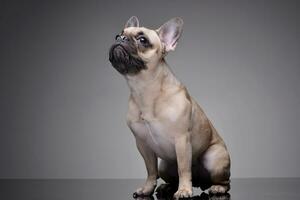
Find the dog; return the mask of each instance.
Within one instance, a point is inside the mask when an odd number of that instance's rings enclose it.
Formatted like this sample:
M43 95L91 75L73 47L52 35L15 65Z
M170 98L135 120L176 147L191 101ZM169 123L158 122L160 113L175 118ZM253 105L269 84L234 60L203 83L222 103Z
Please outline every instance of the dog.
M183 29L183 20L177 17L168 21L155 30L139 26L139 19L133 15L127 22L121 33L116 36L115 41L109 51L109 60L114 68L125 78L130 90L130 94L126 121L135 138L137 147L144 160L147 171L147 178L143 186L134 191L134 197L152 195L156 187L158 177L162 178L168 185L176 187L175 199L192 197L193 193L192 187L199 187L203 190L209 189L211 194L225 194L230 188L230 155L224 142L204 112L188 92L187 88L177 79L165 60L166 55L175 49ZM157 190L165 186L161 185ZM158 157L160 161L158 168Z

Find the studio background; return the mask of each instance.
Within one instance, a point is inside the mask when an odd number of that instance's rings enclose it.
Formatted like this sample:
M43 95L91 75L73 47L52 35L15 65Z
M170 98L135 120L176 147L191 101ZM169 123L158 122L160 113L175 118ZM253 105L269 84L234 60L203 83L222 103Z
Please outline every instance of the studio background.
M127 126L125 120L129 91L124 78L112 68L108 60L108 51L116 34L120 32L128 18L137 15L142 26L156 28L172 17L179 16L184 19L184 31L176 50L168 55L167 61L177 76L187 87L192 96L197 100L226 142L232 157L232 177L300 177L300 136L299 132L300 116L300 6L299 1L137 1L2 1L0 3L0 73L0 178L144 178L146 173L143 161L136 148L134 138Z

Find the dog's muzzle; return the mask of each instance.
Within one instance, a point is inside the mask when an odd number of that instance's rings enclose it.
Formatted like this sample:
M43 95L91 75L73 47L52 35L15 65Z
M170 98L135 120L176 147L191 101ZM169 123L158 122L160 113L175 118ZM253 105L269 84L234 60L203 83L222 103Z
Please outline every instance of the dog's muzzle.
M137 51L135 46L132 43L127 37L122 35L117 38L116 39L116 43L111 46L109 53L109 60L114 68L120 73L124 75L127 74L131 74L133 75L138 73L142 70L147 68L143 60L137 55Z

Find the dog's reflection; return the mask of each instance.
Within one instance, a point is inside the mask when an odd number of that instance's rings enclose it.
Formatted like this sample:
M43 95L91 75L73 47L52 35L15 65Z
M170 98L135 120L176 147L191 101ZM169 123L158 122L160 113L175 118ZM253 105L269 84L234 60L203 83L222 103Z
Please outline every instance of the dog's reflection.
M220 195L211 195L204 192L203 192L200 194L202 195L194 196L191 198L188 199L195 200L230 200L231 198L229 193L224 194ZM161 195L163 194L158 194L156 193L155 195L157 199L158 200L172 200L174 199L173 194L167 194ZM145 196L143 197L138 197L134 199L136 200L154 200L156 199L152 196Z

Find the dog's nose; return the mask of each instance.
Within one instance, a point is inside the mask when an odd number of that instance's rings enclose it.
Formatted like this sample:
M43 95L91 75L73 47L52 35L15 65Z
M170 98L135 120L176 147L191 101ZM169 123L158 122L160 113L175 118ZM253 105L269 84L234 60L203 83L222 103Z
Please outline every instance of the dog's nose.
M116 41L119 43L126 42L128 41L128 38L124 35L117 35L116 37Z

